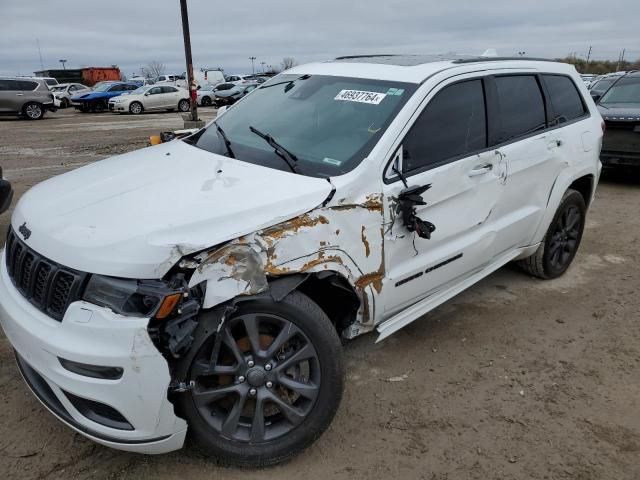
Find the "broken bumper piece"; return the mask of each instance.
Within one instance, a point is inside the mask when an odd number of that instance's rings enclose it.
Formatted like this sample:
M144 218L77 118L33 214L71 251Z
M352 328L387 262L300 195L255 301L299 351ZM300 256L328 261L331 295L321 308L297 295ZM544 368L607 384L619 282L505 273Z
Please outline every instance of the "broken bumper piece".
M59 419L73 429L98 443L118 449L151 454L164 453L181 448L184 442L187 426L184 420L176 416L167 396L170 378L167 362L157 350L147 333L147 319L125 317L85 302L76 302L70 305L62 321L58 322L39 311L20 295L8 277L3 252L0 270L0 324L15 350L19 368L27 384L44 406Z

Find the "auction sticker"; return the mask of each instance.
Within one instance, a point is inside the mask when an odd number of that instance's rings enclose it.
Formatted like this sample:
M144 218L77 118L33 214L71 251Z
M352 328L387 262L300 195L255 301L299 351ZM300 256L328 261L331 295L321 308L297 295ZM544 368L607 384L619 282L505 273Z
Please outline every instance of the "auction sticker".
M386 94L375 92L364 91L354 90L341 90L336 96L333 100L348 101L371 104L378 105L386 96Z

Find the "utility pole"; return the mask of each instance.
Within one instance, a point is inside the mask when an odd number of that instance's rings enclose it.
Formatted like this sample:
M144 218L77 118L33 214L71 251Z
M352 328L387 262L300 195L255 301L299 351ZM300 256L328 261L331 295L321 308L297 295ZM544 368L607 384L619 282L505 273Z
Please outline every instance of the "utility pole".
M590 59L590 58L592 51L592 46L590 46L588 52L586 62L587 66L588 66Z
M59 61L62 65L63 66L63 70L66 70L65 64L67 61L67 59L60 59Z
M44 71L43 61L40 46L39 39L36 38L37 48L38 48L39 58L40 62L41 70Z
M261 63L260 61L262 68L262 73L265 73L265 68L266 62L262 61Z
M252 74L255 75L254 62L256 59L256 57L255 56L251 56L250 58L249 56L249 60L251 60L252 66Z
M624 57L626 50L627 49L623 49L619 56L618 60L617 69L615 70L620 71L622 65L624 61Z
M187 0L180 0L183 34L185 53L187 77L188 89L189 90L191 103L189 120L185 119L185 128L201 128L205 124L198 119L195 82L193 71L193 67L191 47L189 26L187 4Z

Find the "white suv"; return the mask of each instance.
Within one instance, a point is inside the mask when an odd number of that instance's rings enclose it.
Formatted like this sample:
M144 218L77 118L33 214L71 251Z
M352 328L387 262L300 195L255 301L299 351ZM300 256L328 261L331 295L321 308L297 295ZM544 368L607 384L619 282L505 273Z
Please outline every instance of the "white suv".
M161 453L182 447L187 431L203 451L232 464L263 465L282 461L312 443L331 422L342 396L344 369L340 341L377 329L380 341L509 262L518 260L527 272L542 278L556 278L568 268L577 251L600 171L601 117L575 69L562 63L516 59L463 58L433 61L420 57L344 57L331 62L298 66L266 82L191 137L111 158L47 180L23 195L15 209L0 272L0 318L26 382L46 407L71 428L102 444L134 452Z

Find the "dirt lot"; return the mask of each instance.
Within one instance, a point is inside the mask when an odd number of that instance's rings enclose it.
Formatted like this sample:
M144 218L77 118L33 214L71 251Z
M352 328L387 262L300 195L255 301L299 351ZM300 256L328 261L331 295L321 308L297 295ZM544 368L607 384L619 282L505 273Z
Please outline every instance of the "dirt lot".
M0 471L6 479L57 479L116 478L135 479L204 478L353 479L387 478L454 479L640 479L640 274L640 179L619 175L602 180L590 214L581 249L570 271L559 280L544 282L530 278L513 268L504 268L447 304L378 345L371 334L346 345L347 375L345 398L330 430L311 448L287 464L258 472L223 468L186 450L158 457L123 453L93 444L55 420L28 391L15 367L9 342L0 333ZM147 135L182 126L178 114L151 114L133 118L107 115L82 115L66 111L34 123L0 118L0 163L13 183L18 197L31 185L84 163L145 146ZM1 234L7 229L9 213L0 217ZM404 377L402 381L388 381L393 377Z

